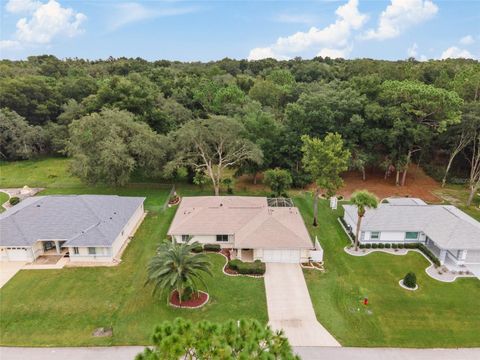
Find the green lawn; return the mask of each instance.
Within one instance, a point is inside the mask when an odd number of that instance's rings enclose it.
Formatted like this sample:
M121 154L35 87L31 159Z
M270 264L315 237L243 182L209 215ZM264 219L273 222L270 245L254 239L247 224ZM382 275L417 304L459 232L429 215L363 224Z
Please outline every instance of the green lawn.
M3 192L0 192L0 214L1 213L6 210L3 206L1 206L3 204L9 200L9 195Z
M467 200L469 194L468 190L465 186L461 185L455 185L447 184L447 187L435 191L435 194L439 196L447 202L456 206L480 222L480 197L478 194L474 196L471 206L467 207L465 204Z
M63 346L148 344L154 326L159 322L181 316L196 320L206 319L214 321L243 318L254 318L263 322L267 321L266 303L263 280L239 277L227 277L220 272L225 260L222 256L214 254L209 255L214 268L214 277L206 279L211 299L206 306L197 310L181 310L166 306L166 299L152 299L150 287L144 287L147 262L152 256L158 243L164 238L176 208L169 208L164 213L160 210L167 197L168 190L151 188L128 189L97 188L51 189L44 192L48 194L69 193L115 193L121 195L147 196L146 209L150 212L123 256L124 261L118 267L98 268L66 268L59 270L23 270L0 290L0 344L15 346ZM90 335L94 329L103 326L113 327L113 338L94 338Z
M318 319L344 346L417 347L480 347L480 281L476 279L461 279L451 283L442 283L428 277L424 270L429 264L422 255L416 253L400 256L377 253L362 257L354 257L346 254L342 249L349 241L336 220L342 210L333 211L329 209L327 201L322 201L319 211L319 228L313 229L310 225L312 221L312 198L309 194L295 198L295 204L299 206L312 234L318 236L325 253L326 273L309 270L304 271L309 289ZM414 271L417 276L420 289L414 292L407 291L399 287L398 282L408 271ZM365 296L369 298L370 305L366 307L361 304Z

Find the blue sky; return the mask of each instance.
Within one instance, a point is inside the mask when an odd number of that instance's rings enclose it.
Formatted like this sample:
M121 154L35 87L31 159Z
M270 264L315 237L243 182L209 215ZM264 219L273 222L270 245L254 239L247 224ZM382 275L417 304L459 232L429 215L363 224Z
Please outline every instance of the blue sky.
M413 56L420 59L459 57L480 59L480 1L398 0L351 0L335 1L329 0L291 1L169 1L57 0L1 0L0 58L21 59L30 55L51 54L61 58L70 57L97 59L112 56L140 57L150 60L163 59L187 61L208 61L226 57L256 59L270 57L285 59L299 56L310 58L317 55L350 58L403 59Z

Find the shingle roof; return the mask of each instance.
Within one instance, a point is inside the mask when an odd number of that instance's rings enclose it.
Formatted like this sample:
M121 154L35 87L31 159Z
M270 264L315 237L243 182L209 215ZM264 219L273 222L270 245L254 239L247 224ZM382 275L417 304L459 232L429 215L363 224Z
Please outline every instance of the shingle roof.
M40 196L28 198L0 215L0 246L31 246L38 240L66 240L65 246L110 246L114 241L134 213L146 198L140 197L125 197L105 195L68 195L66 196Z
M390 203L388 204L382 204L376 209L368 209L362 221L361 228L362 231L382 231L423 232L438 245L445 249L480 249L480 223L455 207L448 205L398 205ZM351 205L344 205L345 212L357 223L357 210L355 206Z
M201 197L187 197L183 198L168 232L169 235L211 235L224 234L235 235L235 247L280 249L285 248L312 248L312 243L310 237L302 218L297 208L293 207L269 207L265 197L219 196L205 196Z

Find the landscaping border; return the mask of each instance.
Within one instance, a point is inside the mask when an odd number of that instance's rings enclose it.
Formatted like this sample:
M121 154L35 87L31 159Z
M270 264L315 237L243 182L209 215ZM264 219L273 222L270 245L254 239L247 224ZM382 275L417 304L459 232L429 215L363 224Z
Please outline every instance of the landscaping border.
M200 290L198 292L206 295L206 299L205 300L202 304L195 306L182 306L174 304L171 302L171 298L176 289L169 294L168 304L172 307L182 309L197 309L202 307L206 305L209 301L210 297L208 293Z
M227 256L221 252L216 252L214 253L219 254L223 256L226 260L226 261L222 269L222 272L226 275L232 277L240 277L259 278L264 278L264 275L257 275L239 274L230 274L225 271L226 267L228 266L228 262L229 260Z
M403 280L402 278L399 282L399 285L403 288L410 291L415 291L419 289L419 285L417 283L415 287L416 288L410 288L408 287L403 284Z

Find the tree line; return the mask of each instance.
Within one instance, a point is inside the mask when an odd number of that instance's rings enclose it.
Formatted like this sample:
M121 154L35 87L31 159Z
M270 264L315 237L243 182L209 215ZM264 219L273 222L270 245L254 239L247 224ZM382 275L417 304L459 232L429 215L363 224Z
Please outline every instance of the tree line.
M218 194L225 169L232 168L239 174L251 174L255 182L257 174L269 169L286 170L294 186L299 187L318 180L311 163L305 162L307 141L329 142L332 137L340 138L348 156L341 168L359 171L365 179L369 168L383 169L385 176L394 176L399 187L405 184L410 163L420 162L430 173L444 182L460 179L470 187L472 198L480 185L480 65L478 61L461 59L421 62L411 59L393 62L367 59L351 60L321 58L280 61L269 59L254 61L225 59L207 63L189 63L123 58L91 61L79 59L60 60L46 54L21 61L0 60L0 156L5 160L27 159L44 154L55 154L73 157L72 171L88 183L126 184L135 172L143 176L168 178L185 175L194 183L210 182ZM331 180L321 181L319 187L328 192Z

